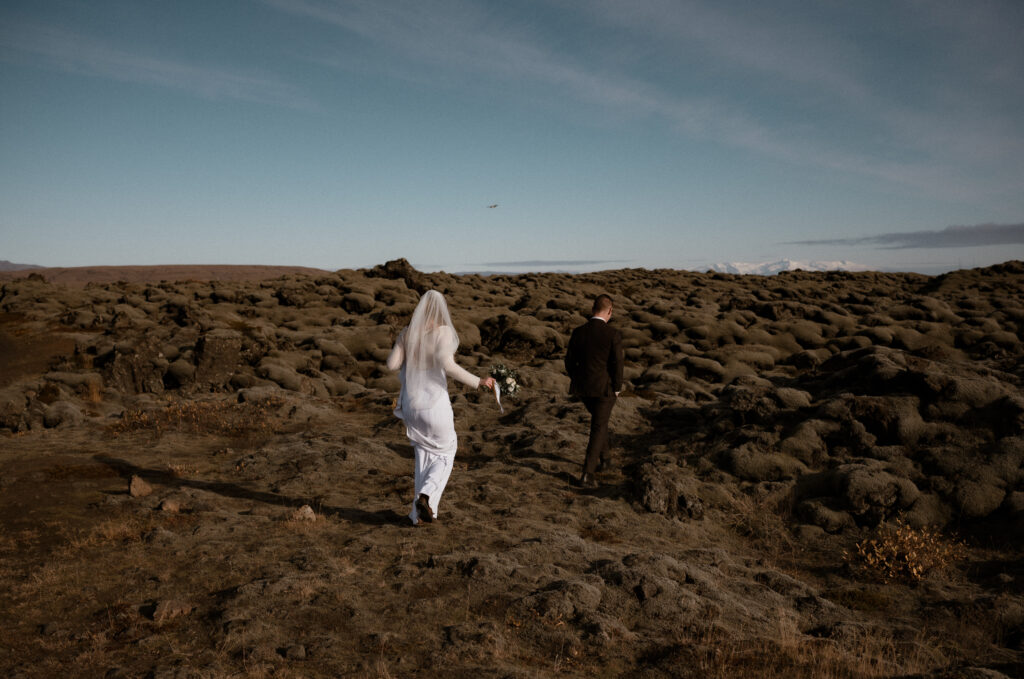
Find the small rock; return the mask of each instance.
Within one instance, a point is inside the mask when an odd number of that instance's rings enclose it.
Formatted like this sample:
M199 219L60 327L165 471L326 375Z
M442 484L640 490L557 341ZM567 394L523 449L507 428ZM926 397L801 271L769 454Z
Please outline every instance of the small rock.
M826 535L826 531L821 527L817 525L807 524L801 524L796 526L793 530L794 535L801 541L811 541L821 539Z
M293 521L315 521L317 518L313 509L308 505L304 505L293 512L290 518Z
M182 507L181 503L177 500L169 498L163 500L158 507L161 511L172 513L177 513L181 511Z
M130 483L129 492L132 497L144 497L150 495L153 491L153 487L139 476L133 475Z
M306 649L304 645L296 644L287 648L285 655L286 658L290 660L304 660L306 657Z
M157 622L161 622L189 614L194 609L194 605L189 602L181 600L170 599L161 601L157 604L153 614L153 620Z
M167 385L173 387L178 387L185 386L194 381L196 372L195 366L189 361L179 359L169 364L164 379Z
M43 418L45 427L50 428L58 427L64 425L72 425L80 423L84 418L82 410L76 405L67 401L56 401L47 407L44 412Z
M830 508L820 499L801 502L797 507L797 515L809 523L820 527L829 533L838 533L855 525L853 520L848 513Z

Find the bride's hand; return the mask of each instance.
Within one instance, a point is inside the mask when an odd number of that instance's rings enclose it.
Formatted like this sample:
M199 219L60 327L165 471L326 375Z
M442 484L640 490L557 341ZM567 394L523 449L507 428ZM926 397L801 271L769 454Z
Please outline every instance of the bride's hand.
M481 381L481 385L487 389L493 389L495 382L494 377L488 377Z

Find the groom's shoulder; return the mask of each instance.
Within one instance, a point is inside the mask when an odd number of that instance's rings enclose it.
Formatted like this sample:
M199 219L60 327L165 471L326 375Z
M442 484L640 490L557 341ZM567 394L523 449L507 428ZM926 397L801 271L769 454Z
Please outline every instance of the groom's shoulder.
M621 333L618 328L606 322L599 319L589 319L587 322L579 326L573 331L573 335L583 338L588 338L592 341L607 341L610 339L621 339Z

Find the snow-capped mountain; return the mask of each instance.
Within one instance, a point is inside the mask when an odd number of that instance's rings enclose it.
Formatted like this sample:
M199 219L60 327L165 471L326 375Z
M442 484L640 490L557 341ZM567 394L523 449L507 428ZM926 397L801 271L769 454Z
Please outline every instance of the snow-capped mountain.
M806 271L865 271L869 268L846 260L836 261L807 261L783 259L777 261L756 263L738 262L713 263L709 268L714 271L722 273L761 275L767 276L776 274L783 271L801 270Z

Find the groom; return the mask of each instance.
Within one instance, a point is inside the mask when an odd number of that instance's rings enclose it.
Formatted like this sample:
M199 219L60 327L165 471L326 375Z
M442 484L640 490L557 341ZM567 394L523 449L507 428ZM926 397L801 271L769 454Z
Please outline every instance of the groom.
M610 453L608 423L617 396L621 390L623 371L623 354L621 333L608 325L612 312L612 298L602 293L594 300L591 320L572 331L565 360L566 369L571 381L569 393L580 396L591 416L590 435L582 472L579 481L582 487L595 487L594 473L599 469L605 469L610 463Z

